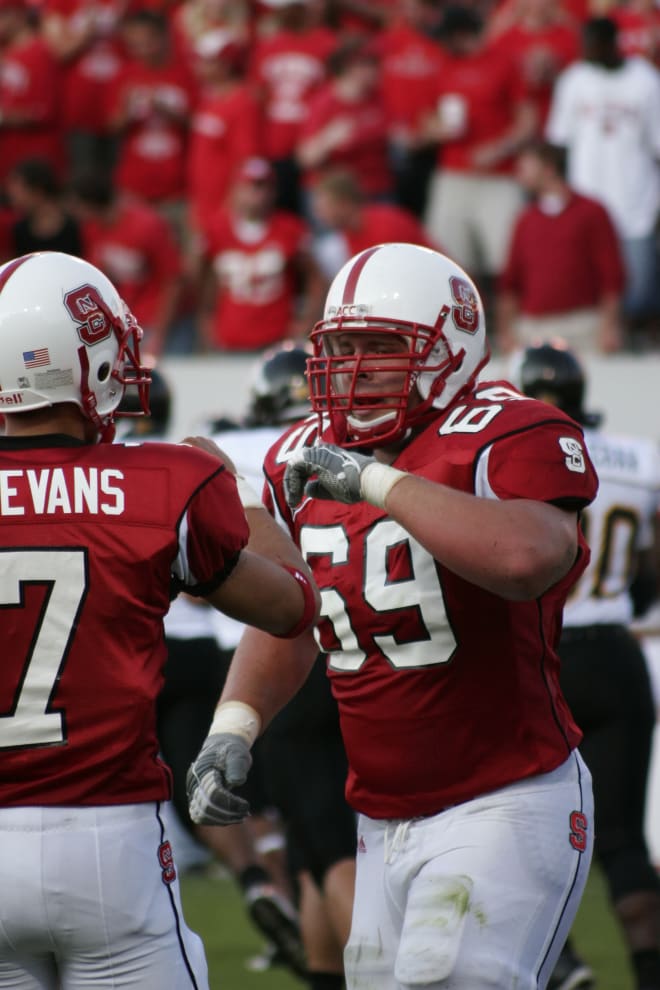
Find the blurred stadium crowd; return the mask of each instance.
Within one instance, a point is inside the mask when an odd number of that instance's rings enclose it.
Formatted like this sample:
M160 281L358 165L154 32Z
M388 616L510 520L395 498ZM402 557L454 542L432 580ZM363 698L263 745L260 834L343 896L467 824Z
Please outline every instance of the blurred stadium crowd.
M0 258L51 248L81 255L110 276L145 330L145 349L156 361L161 355L259 351L286 338L303 339L319 315L328 282L348 257L371 244L397 239L440 247L473 275L487 302L492 347L503 355L552 329L583 353L650 350L659 347L658 220L660 206L660 9L654 0L467 0L462 4L429 0L0 0Z

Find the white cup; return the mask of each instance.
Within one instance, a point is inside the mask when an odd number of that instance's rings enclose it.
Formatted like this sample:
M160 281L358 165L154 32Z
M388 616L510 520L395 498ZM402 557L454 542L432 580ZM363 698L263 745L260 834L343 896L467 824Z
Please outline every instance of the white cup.
M459 94L453 93L448 93L440 99L438 108L441 124L448 136L455 137L459 137L464 134L467 128L467 103L464 97Z

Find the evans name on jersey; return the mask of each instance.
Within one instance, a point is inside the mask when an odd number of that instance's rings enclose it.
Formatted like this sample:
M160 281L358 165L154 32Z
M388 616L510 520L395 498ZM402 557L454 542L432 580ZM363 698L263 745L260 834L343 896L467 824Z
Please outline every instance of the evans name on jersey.
M84 467L75 465L67 468L57 467L0 470L0 516L73 514L90 514L121 515L125 507L125 497L123 489L117 483L125 479L122 470L111 468Z

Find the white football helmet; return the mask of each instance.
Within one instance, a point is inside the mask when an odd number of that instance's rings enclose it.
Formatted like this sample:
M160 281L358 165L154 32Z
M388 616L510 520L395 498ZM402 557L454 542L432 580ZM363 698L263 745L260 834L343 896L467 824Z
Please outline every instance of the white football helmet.
M436 409L444 409L472 386L489 357L483 305L474 283L462 268L438 251L409 243L387 243L368 248L350 259L335 276L327 296L323 320L316 324L310 335L315 354L307 363L313 409L321 416L329 416L334 440L345 447L378 446L398 441L412 428L427 421ZM341 335L360 333L389 335L408 345L402 353L352 353L341 345ZM372 386L359 392L360 377L369 375L394 378L398 384L377 390Z
M102 440L112 440L114 415L128 384L137 386L143 413L148 412L149 370L140 364L139 342L143 333L109 279L96 267L81 259L60 252L40 252L17 258L0 267L0 412L7 414L28 411L68 402L76 403L97 428Z

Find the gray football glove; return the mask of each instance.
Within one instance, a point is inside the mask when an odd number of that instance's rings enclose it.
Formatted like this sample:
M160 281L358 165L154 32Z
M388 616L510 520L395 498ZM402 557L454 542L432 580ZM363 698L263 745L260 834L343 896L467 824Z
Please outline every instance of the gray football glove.
M284 477L284 490L287 503L290 507L296 507L305 495L316 498L338 501L349 505L363 500L360 481L363 470L369 465L375 463L375 459L331 444L322 444L317 446L307 447L298 452L288 461ZM313 480L309 480L312 475L318 476Z
M232 788L245 783L252 761L248 744L242 736L229 732L210 735L205 741L199 754L188 770L186 782L189 811L192 821L201 825L228 825L241 823L250 812L249 802L232 792Z

